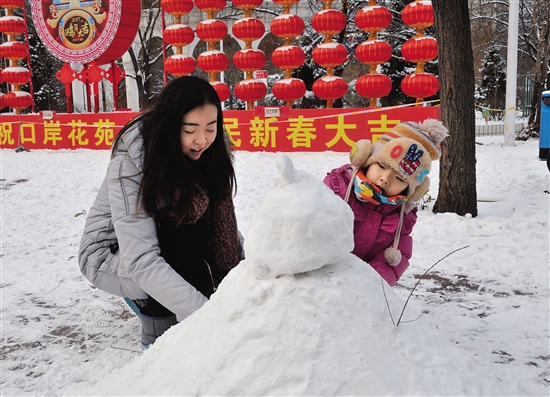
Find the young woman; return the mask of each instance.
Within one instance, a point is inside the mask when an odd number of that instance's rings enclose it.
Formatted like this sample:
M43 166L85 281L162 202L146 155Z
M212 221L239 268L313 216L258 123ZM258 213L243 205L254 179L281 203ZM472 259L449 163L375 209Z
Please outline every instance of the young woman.
M107 173L87 218L79 252L79 263L81 271L94 286L115 295L124 297L138 313L142 322L142 344L146 347L177 321L181 321L203 305L224 277L243 258L232 198L236 183L229 142L224 132L221 105L218 95L209 82L194 76L185 76L173 80L162 91L155 106L129 122L121 131L113 143L112 154Z

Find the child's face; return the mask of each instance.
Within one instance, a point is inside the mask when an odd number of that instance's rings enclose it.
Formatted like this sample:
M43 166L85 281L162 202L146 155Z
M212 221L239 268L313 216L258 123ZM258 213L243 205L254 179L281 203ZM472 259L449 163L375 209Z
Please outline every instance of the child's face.
M391 167L381 163L373 163L368 168L366 174L367 179L368 179L382 190L383 194L387 197L398 195L402 193L408 186L408 184L402 176Z
M198 160L201 156L209 147L217 136L217 107L211 104L207 104L198 107L189 112L183 117L180 135L181 145L183 154L192 160Z

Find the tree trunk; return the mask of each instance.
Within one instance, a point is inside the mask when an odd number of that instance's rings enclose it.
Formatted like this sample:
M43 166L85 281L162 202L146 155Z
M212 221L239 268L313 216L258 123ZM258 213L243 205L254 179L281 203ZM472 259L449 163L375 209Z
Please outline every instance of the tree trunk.
M443 122L449 130L449 137L443 141L440 163L439 193L433 211L436 213L453 212L459 215L471 214L473 217L477 216L477 206L475 154L474 68L468 5L468 0L451 1L433 1L438 54L440 86L441 116Z

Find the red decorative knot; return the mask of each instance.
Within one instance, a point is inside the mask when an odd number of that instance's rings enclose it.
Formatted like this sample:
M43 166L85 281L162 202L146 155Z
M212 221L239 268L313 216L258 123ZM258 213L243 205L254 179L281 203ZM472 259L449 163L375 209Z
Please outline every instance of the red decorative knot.
M180 16L188 14L192 9L194 5L192 0L161 0L161 6L163 11L174 16Z
M62 67L56 74L56 78L61 81L64 85L71 84L76 78L77 80L77 72L70 67L68 63L64 63Z
M27 29L24 19L16 16L9 15L7 16L0 17L0 32L10 36L14 36L25 33Z
M4 82L11 84L15 86L19 86L28 83L30 80L30 72L27 68L21 67L6 67L2 73L2 78Z
M196 67L195 59L191 56L183 54L176 54L166 58L164 66L166 71L174 76L179 77L184 75L188 75L194 72Z
M201 10L210 14L210 13L214 13L220 11L225 8L227 1L225 0L195 0L195 5Z
M433 9L432 2L427 0L418 0L408 4L403 10L401 15L403 23L414 28L419 29L423 29L430 26L434 25L434 14Z
M4 95L3 100L3 105L17 110L19 111L32 105L33 99L29 92L21 91L10 91Z
M320 98L330 101L340 98L346 94L348 87L347 83L343 78L335 76L327 76L317 79L314 83L312 89L315 95Z
M348 55L348 51L343 44L334 42L329 42L327 43L323 43L314 48L312 52L312 57L315 62L320 65L326 68L333 68L344 63L346 60Z
M228 85L224 83L217 81L213 81L215 82L211 82L211 84L216 91L219 97L221 102L223 102L227 100L230 96L230 89Z
M264 52L260 50L256 49L244 49L236 52L233 57L233 63L237 69L247 72L250 72L261 69L265 65L266 61L266 56Z
M359 77L356 83L356 90L358 94L365 98L379 98L388 95L391 90L392 86L391 79L387 75L375 73L371 73Z
M194 38L194 33L192 28L186 25L180 24L174 24L169 26L164 30L163 35L165 42L172 45L177 47L181 47L186 46L193 42Z
M287 102L291 102L303 97L306 92L306 86L304 82L300 79L294 78L288 78L277 81L273 86L272 91L273 95L280 100Z
M392 54L392 49L390 45L386 41L375 39L377 40L369 40L362 43L357 47L355 53L358 60L363 63L370 65L376 65L381 64L387 62L391 58Z
M261 99L266 96L267 91L267 87L262 81L258 80L245 80L243 81L239 81L234 88L235 95L240 99L247 102L253 102Z
M279 68L285 70L289 70L297 68L304 64L305 60L305 54L303 49L297 46L293 45L286 46L282 46L277 48L272 52L271 59L274 65Z
M284 14L278 16L272 20L270 26L271 32L276 36L284 39L297 37L303 33L305 26L304 22L302 18L296 15L292 14Z
M249 9L254 9L262 5L263 1L264 0L233 0L232 2L234 6L244 10Z
M225 38L228 32L227 25L222 21L218 19L206 19L208 20L201 21L197 24L196 29L197 36L202 40L208 43L215 43L220 41Z
M407 61L417 63L430 61L436 58L438 54L437 42L435 38L424 36L420 37L415 37L408 40L403 44L402 49L402 55Z
M16 61L27 58L29 54L28 46L27 45L17 41L10 41L0 44L0 58L4 58L8 59L12 61Z
M246 42L250 42L261 38L265 32L265 27L262 21L256 18L243 18L234 23L232 27L232 31L234 36L239 39Z
M311 21L313 28L318 32L324 35L329 36L339 33L346 27L346 18L345 14L340 11L332 9L328 9L326 10L322 10L314 14Z
M197 66L205 72L214 74L226 70L229 66L229 59L227 55L223 52L218 50L210 50L202 53L198 56L197 61Z
M374 32L382 30L387 28L391 24L392 18L391 12L387 8L380 6L367 6L362 9L356 14L355 21L356 25L362 30L370 32Z
M431 96L436 94L439 89L439 80L435 75L428 73L422 72L424 73L415 73L405 76L401 83L401 88L405 95L416 98L423 98Z

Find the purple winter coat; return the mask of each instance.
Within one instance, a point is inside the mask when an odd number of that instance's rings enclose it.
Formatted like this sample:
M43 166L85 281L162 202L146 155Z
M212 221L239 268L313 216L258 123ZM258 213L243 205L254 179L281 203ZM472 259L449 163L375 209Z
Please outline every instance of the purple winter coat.
M409 260L412 255L413 241L410 235L417 219L417 206L404 214L400 240L398 247L402 255L401 261L397 266L393 267L385 260L384 251L393 244L396 231L398 226L400 207L384 204L378 205L358 200L352 190L349 199L349 204L354 214L354 241L355 245L352 253L371 265L391 286L395 285L409 265ZM325 184L344 200L352 172L352 167L349 163L329 172L324 180Z

